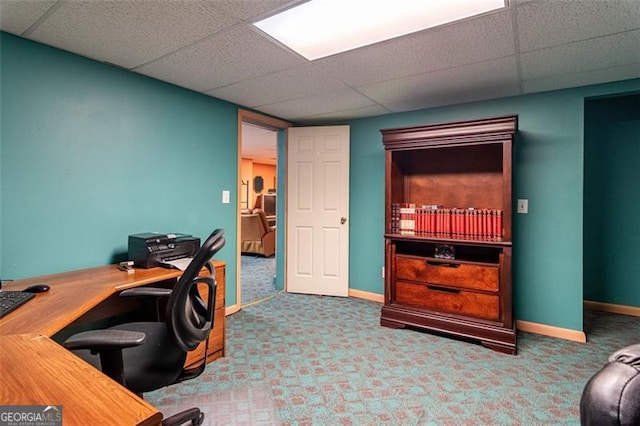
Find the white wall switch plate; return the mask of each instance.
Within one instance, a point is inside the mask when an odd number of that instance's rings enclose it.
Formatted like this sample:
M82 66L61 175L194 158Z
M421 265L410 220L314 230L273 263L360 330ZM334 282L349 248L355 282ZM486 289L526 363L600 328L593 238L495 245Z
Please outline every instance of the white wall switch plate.
M226 204L230 203L230 191L228 190L223 190L222 193L222 203Z
M518 199L517 202L517 213L526 214L528 213L528 199Z

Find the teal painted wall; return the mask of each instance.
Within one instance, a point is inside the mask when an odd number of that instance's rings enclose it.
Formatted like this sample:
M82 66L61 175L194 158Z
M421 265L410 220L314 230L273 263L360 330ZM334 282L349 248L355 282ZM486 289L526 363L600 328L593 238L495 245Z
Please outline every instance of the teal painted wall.
M144 231L188 232L202 237L218 226L227 229L227 247L217 257L227 262L227 306L236 304L235 250L236 242L237 106L2 33L1 37L0 76L1 99L0 164L0 271L5 280L110 263L125 255L127 234ZM514 215L514 286L515 312L518 319L582 331L583 259L584 99L640 90L640 80L629 81L355 120L351 122L350 219L350 287L382 295L384 178L384 156L379 129L518 113L520 130L514 153L514 198L529 198L529 215ZM231 204L221 205L222 189L232 190Z
M237 106L55 49L2 33L1 38L1 167L1 271L3 279L19 278L102 265L126 259L128 234L148 231L189 233L205 239L215 227L226 228L227 246L215 257L227 262L227 305L236 304L235 282L237 142ZM232 190L231 204L221 204L222 189Z
M278 222L276 225L277 232L276 237L276 279L275 286L276 290L283 290L285 286L284 280L285 272L285 240L284 225L286 222L286 139L287 130L277 130L277 195L277 212Z
M382 267L384 263L383 247L384 217L384 153L379 129L514 114L519 114L519 132L514 149L514 212L516 198L529 199L529 214L514 214L514 306L516 319L582 331L583 293L583 156L584 102L585 98L640 90L640 79L621 82L439 108L360 119L351 122L351 169L350 288L383 294Z
M640 94L587 100L585 104L585 178L584 223L584 299L594 301L640 307L640 289L637 282L640 272L640 170L638 166L640 159Z

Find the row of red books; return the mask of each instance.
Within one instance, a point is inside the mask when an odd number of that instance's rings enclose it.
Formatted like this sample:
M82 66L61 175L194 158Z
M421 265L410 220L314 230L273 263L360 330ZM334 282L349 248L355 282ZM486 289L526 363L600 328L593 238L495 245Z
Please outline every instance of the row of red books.
M411 203L392 203L391 233L406 235L469 240L502 241L503 235L502 223L503 219L503 211L498 209L454 208L445 208L433 205L424 205L419 207Z

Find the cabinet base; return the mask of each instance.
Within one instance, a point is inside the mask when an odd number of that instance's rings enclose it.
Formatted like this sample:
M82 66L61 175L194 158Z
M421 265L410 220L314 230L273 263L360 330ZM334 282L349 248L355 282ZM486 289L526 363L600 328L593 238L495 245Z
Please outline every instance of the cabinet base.
M398 306L391 305L382 307L380 325L391 328L410 328L422 331L429 331L475 341L495 351L513 355L517 354L515 327L509 328L471 321L430 312L418 311L412 308L408 309Z

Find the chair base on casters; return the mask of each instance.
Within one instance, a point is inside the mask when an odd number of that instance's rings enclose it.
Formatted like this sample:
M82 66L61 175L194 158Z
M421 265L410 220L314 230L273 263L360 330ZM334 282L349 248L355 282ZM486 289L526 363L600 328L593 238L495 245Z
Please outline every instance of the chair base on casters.
M162 426L177 426L182 425L190 420L192 425L197 426L202 425L204 420L204 414L197 408L192 408L183 411L163 420Z

